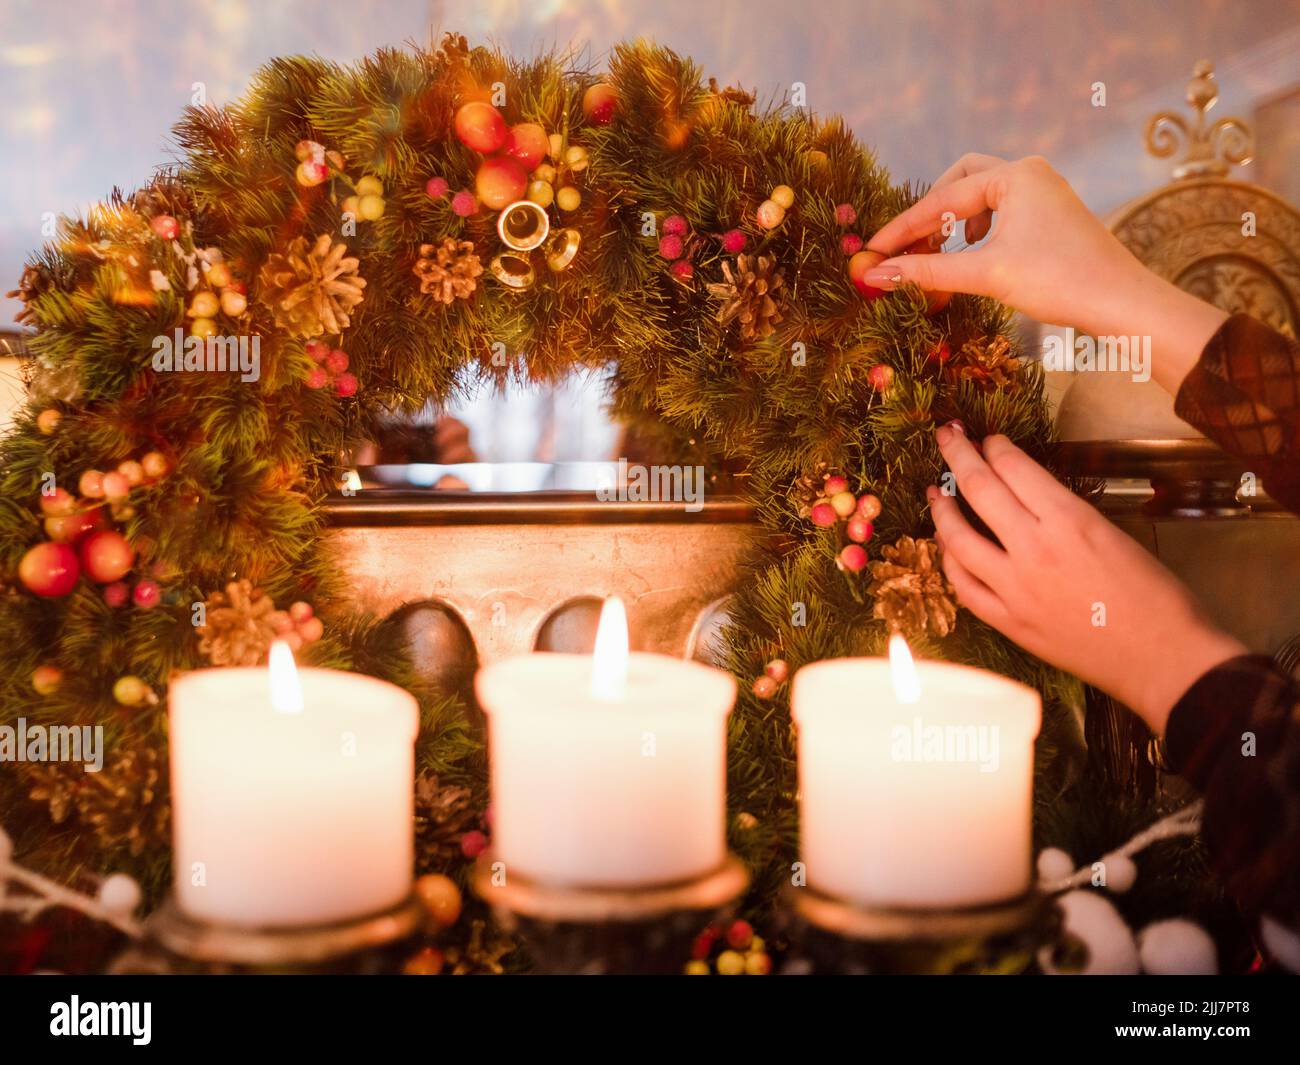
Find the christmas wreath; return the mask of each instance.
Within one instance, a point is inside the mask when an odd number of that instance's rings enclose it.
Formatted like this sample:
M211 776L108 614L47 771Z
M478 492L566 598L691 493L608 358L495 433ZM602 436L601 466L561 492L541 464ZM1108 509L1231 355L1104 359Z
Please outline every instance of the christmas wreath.
M421 685L394 625L346 609L341 578L323 543L322 503L346 472L345 458L390 412L446 402L473 381L553 381L580 367L612 367L612 413L667 433L676 455L736 468L767 536L725 629L726 663L744 682L730 737L731 844L755 870L754 911L771 898L795 855L795 763L786 697L789 673L804 663L837 655L881 653L890 631L904 631L917 652L1005 672L1044 693L1039 837L1079 853L1103 852L1151 810L1099 793L1125 816L1102 824L1072 801L1065 749L1077 686L959 609L938 565L923 489L943 476L933 427L959 417L974 437L1003 432L1045 462L1053 434L1039 369L1016 358L1007 311L989 300L873 290L857 279L874 260L863 241L915 197L895 184L841 122L704 81L692 61L647 42L616 46L603 73L576 69L564 54L523 62L449 35L435 51L382 50L352 68L302 56L270 61L237 104L188 109L175 129L179 161L141 189L62 222L58 237L29 262L17 291L29 336L29 402L0 446L0 632L5 722L105 725L107 753L98 775L69 764L4 764L0 787L19 855L61 878L79 869L129 868L155 894L168 875L165 688L175 670L263 661L271 638L286 638L313 664L362 670L406 685L421 698L419 853L423 868L463 876L466 835L480 836L485 795L483 752L456 694Z

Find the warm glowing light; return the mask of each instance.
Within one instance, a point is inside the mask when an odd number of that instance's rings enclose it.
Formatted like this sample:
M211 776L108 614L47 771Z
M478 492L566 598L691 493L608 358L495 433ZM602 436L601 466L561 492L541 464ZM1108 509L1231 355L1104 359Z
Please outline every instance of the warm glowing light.
M892 681L897 700L902 703L913 704L919 701L921 693L919 679L911 653L905 640L901 635L895 634L890 638L889 649Z
M629 657L626 611L622 600L616 597L609 597L603 604L594 646L591 682L591 694L594 698L609 701L619 701L625 697Z
M285 713L301 713L304 708L302 691L292 651L287 643L277 640L271 646L269 657L269 669L272 707L277 711Z

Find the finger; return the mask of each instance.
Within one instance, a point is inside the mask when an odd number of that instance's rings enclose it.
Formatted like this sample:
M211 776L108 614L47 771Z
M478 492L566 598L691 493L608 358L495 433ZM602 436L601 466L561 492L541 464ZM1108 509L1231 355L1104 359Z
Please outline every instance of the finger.
M1022 543L1036 531L1038 520L1021 502L984 459L956 423L938 429L936 436L942 455L956 479L958 489L978 515L1007 548Z
M946 556L950 554L966 569L992 588L997 588L1008 573L1010 562L1005 551L974 529L966 519L955 499L932 486L927 492L937 536L941 542Z
M967 153L937 179L933 187L938 188L964 177L1005 164L1006 160L993 156L976 153ZM964 239L967 244L972 244L984 238L988 233L992 224L992 211L983 211L964 220ZM936 250L944 241L947 235L939 233L932 235L930 239Z
M968 609L982 620L1003 631L1012 618L1011 611L992 589L968 570L958 558L945 548L941 557L942 567L956 593L959 604Z
M888 292L905 283L912 283L929 292L959 292L977 295L996 295L992 288L998 279L998 273L991 266L986 252L982 250L950 253L910 254L883 261L864 272L861 278L862 283Z
M952 183L962 178L1006 164L1007 160L995 156L971 152L964 155L938 177L933 184L932 188L938 188Z
M987 210L997 210L1002 184L999 178L1005 167L995 166L957 179L948 184L934 187L916 203L902 212L889 222L868 241L867 249L886 255L892 255L920 239L940 230L946 222L967 218Z
M1004 435L996 434L984 438L982 445L983 454L988 464L1027 510L1039 518L1073 509L1077 505L1087 506L1045 469Z

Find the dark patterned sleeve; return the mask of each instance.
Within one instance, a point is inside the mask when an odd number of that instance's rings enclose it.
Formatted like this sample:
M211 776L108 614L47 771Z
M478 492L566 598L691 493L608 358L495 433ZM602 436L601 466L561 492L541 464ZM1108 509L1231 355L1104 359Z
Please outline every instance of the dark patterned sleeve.
M1248 655L1229 660L1202 676L1173 708L1168 723L1165 742L1169 765L1203 793L1205 802L1201 831L1217 874L1244 907L1270 915L1294 927L1300 919L1300 687L1266 656Z
M1177 415L1220 445L1226 451L1246 462L1250 471L1257 474L1271 497L1287 509L1300 514L1300 345L1249 316L1237 314L1228 318L1207 344L1198 362L1181 385L1174 407Z

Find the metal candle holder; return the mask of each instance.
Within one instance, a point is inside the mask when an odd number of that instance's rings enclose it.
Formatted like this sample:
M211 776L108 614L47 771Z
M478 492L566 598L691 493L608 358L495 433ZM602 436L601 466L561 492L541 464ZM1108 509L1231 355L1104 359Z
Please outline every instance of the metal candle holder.
M868 907L807 888L788 888L786 894L791 920L790 938L813 972L875 974L884 975L1024 972L1033 965L1038 949L1054 937L1059 920L1051 897L1032 891L1015 899L987 906L930 910Z
M500 926L526 939L540 972L555 974L680 974L693 939L709 923L728 912L747 889L751 880L744 864L731 854L717 871L685 882L634 888L598 888L542 884L511 873L505 882L496 884L491 851L479 857L473 875L473 891L490 906Z
M239 927L211 922L185 914L170 896L145 922L143 942L127 951L113 966L114 973L222 974L295 973L375 974L398 972L414 940L424 931L426 912L414 894L387 910L343 921L298 927Z

